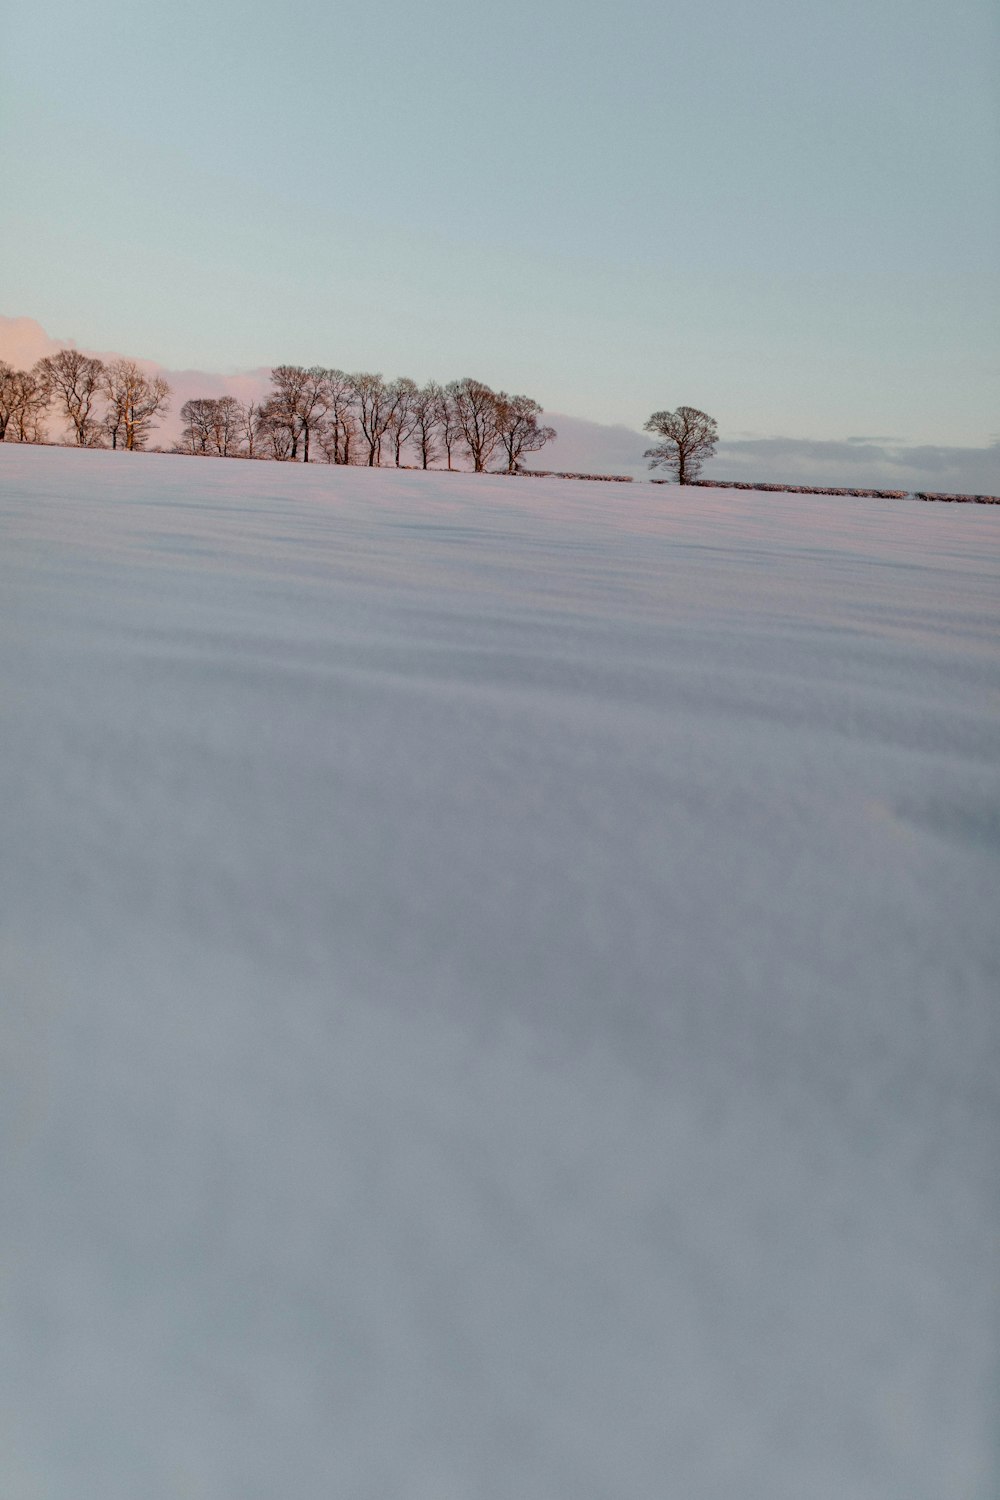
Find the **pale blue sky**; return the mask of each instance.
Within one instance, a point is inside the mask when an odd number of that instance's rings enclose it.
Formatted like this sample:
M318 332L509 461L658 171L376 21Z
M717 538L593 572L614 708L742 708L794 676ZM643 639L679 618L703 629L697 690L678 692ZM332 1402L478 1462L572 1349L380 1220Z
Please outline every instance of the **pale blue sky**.
M343 4L178 3L147 12L102 0L83 6L59 0L7 27L0 73L4 170L0 313L36 317L52 335L155 359L167 366L233 370L289 360L446 378L469 374L535 395L548 409L638 427L652 409L688 402L715 414L724 433L833 439L872 434L909 442L984 444L1000 432L1000 156L996 83L1000 53L995 0L844 0L816 6L801 0L713 0L585 6L561 0L488 6L445 0Z

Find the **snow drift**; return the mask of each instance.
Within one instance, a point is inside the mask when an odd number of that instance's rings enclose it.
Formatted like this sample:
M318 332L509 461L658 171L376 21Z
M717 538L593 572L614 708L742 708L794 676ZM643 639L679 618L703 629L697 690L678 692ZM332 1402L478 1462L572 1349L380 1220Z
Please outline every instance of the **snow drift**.
M0 812L4 1337L0 1350L0 1488L7 1500L313 1500L320 1496L450 1500L970 1500L995 1495L998 872L998 516L988 508L302 467L0 447L0 676L5 794Z

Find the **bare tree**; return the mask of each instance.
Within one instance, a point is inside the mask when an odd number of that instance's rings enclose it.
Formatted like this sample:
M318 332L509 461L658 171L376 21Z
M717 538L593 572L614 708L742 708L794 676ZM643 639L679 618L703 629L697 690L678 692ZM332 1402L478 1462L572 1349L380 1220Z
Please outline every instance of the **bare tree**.
M364 439L368 446L367 466L372 467L379 465L381 454L381 445L387 431L395 402L393 396L380 373L361 372L350 377L355 395L358 419Z
M303 437L303 462L308 463L310 459L310 434L324 419L328 409L327 369L316 366L306 370L300 399L299 416L300 430Z
M170 387L162 377L146 375L134 361L122 359L106 366L102 382L102 392L108 403L104 421L114 449L121 446L130 451L142 449L153 425L154 418L167 410Z
M115 395L110 394L110 386L106 384L102 391L107 403L101 419L102 431L102 436L106 437L112 449L116 450L121 445L123 422L123 411L120 393Z
M7 381L7 395L8 415L4 423L6 441L13 439L22 443L40 443L45 441L44 416L50 400L49 392L43 380L33 371L13 370Z
M412 435L422 469L427 470L438 453L438 432L441 420L440 409L444 392L440 385L432 380L414 394L412 405L413 422Z
M297 459L300 438L302 442L302 462L310 462L310 438L327 411L326 369L317 366L308 368L285 365L272 369L271 377L274 390L270 404L276 419L284 421L291 438L291 459Z
M532 399L522 395L509 396L501 392L497 398L497 424L501 443L507 458L507 472L512 474L518 471L520 459L524 453L539 451L545 444L556 436L554 428L539 425L538 418L542 413L542 407Z
M699 409L681 405L676 411L655 411L644 425L645 430L658 434L664 441L645 451L644 456L650 459L650 469L662 465L676 475L679 484L685 484L697 477L705 460L713 455L718 439L717 422Z
M458 416L457 405L454 394L457 383L454 382L445 387L438 387L437 412L437 427L441 442L445 452L447 468L450 472L453 468L453 453L462 436L462 431Z
M74 431L77 444L82 447L93 446L101 441L100 426L95 415L95 407L100 397L105 368L100 360L86 356L74 349L62 349L57 354L43 358L35 365L35 373L43 383L51 399L57 401Z
M244 432L244 409L235 397L228 395L219 398L194 398L185 403L181 410L181 417L185 424L182 433L181 451L206 454L211 453L222 457L233 456L239 452Z
M5 361L0 360L0 441L4 441L6 437L6 432L13 409L14 391L13 377L15 373L12 366Z
M327 421L324 425L321 441L327 461L336 464L350 464L359 433L359 425L355 409L357 400L354 378L337 369L328 369L326 373Z
M44 390L28 371L17 371L4 360L0 360L0 443L31 443L34 439L25 435L40 423L40 415L45 408L46 400Z
M339 434L336 423L328 419L316 429L316 440L325 462L332 465L338 464L340 460Z
M255 451L261 432L262 413L264 409L261 403L257 403L251 402L238 404L237 420L239 429L240 445L245 447L247 457L253 459L257 456Z
M418 387L412 379L400 376L390 387L392 406L387 426L387 433L392 442L395 464L397 468L401 466L402 450L413 435L416 423L414 411L414 401L418 393Z
M239 450L241 435L241 409L239 401L233 395L224 395L214 402L212 429L213 444L217 453L223 457L233 456Z
M272 458L283 461L292 458L292 433L284 412L276 408L274 403L269 401L262 407L258 423L258 435L270 450Z
M470 377L449 385L448 390L454 401L456 418L476 472L483 472L499 440L497 395L484 383Z
M288 435L288 455L293 461L298 459L299 428L298 407L305 371L303 367L285 365L272 369L271 376L273 391L267 403L267 421L272 440L277 427L284 427Z
M208 452L211 439L213 401L208 398L192 398L183 404L180 413L183 424L181 450L187 452L204 454Z

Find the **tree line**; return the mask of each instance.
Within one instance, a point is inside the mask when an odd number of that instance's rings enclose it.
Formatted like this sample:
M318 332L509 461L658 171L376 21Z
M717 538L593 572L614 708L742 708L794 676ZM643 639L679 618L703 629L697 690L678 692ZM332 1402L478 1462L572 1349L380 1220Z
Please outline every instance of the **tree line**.
M482 381L468 378L442 385L433 380L421 387L407 377L386 381L380 373L348 373L336 369L282 365L271 370L271 395L260 403L242 403L233 396L187 400L181 410L183 425L180 452L311 462L317 457L334 464L414 466L427 469L442 463L451 470L460 456L481 473L497 455L508 472L515 472L523 455L537 451L555 436L553 428L541 425L542 407L530 397L494 391Z
M349 374L335 368L281 365L271 370L271 392L263 401L243 403L233 396L192 398L181 407L182 436L174 451L195 454L310 462L318 455L327 463L404 466L456 468L455 458L467 458L475 472L484 472L496 455L505 473L517 473L524 455L538 451L557 434L540 422L542 407L530 397L496 392L480 380L467 378L442 385L433 380L422 386L405 377L390 381L371 371ZM46 418L54 407L80 447L144 448L157 421L169 408L170 388L163 378L145 373L134 360L103 361L68 348L39 360L30 370L16 370L0 359L0 441L46 442ZM696 408L681 406L674 411L655 411L644 426L662 440L644 453L652 468L664 465L681 484L694 482L719 439L715 420Z
M406 377L388 381L377 373L284 365L271 370L271 392L265 400L243 402L232 396L192 398L181 407L182 433L174 451L220 456L350 464L455 468L460 459L480 473L497 459L507 472L516 472L523 455L540 450L556 433L540 422L542 407L530 397L494 391L482 381L467 378L444 385L432 380L422 387ZM169 410L170 387L161 377L148 375L133 360L102 361L68 348L38 361L30 370L17 370L0 360L0 441L46 442L46 419L55 410L79 447L143 450L158 420Z

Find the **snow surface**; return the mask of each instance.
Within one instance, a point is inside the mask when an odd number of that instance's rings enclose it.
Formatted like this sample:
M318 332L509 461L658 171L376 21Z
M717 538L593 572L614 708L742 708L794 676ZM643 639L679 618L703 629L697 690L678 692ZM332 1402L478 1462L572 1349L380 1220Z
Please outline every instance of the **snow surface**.
M997 1013L1000 820L1000 513L978 507L302 467L22 448L0 447L2 1162L1 1494L8 1500L981 1500L997 1495Z

